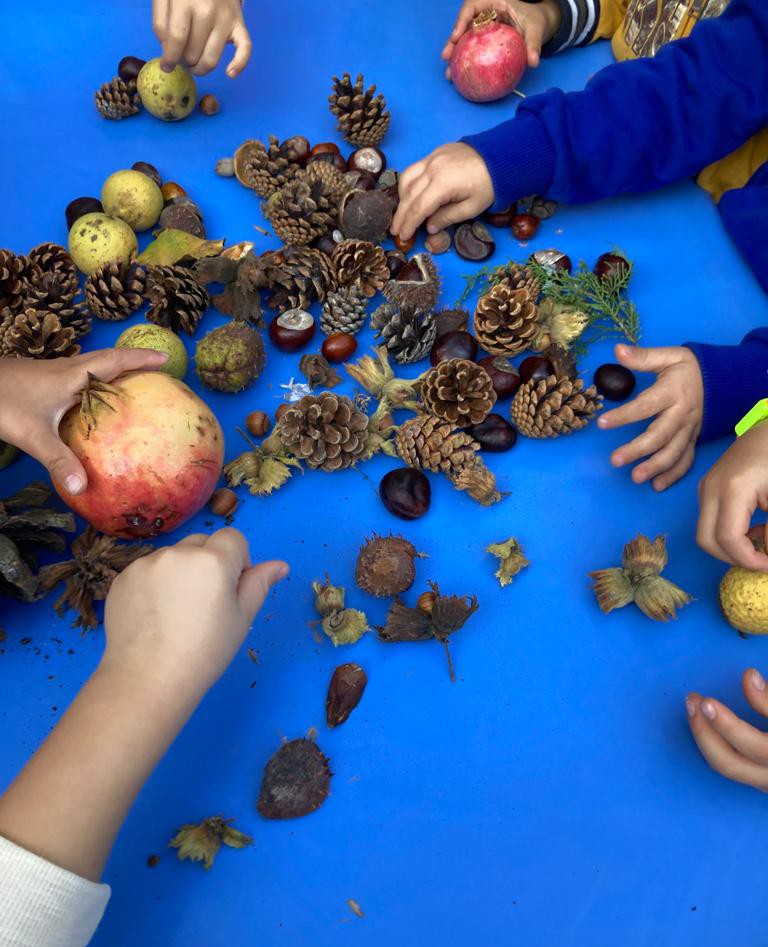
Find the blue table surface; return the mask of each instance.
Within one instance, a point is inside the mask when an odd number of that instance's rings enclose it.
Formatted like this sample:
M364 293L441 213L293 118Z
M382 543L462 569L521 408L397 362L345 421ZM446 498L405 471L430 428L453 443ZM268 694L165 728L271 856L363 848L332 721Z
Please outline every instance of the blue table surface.
M394 520L380 504L374 487L394 461L379 457L357 472L299 475L269 500L245 497L236 518L257 556L287 558L293 573L259 615L248 643L260 654L257 667L243 651L203 703L139 797L115 846L105 877L114 893L95 945L428 945L520 944L530 947L763 944L768 913L762 881L768 832L764 797L710 773L688 735L683 699L691 688L716 694L743 712L738 673L749 664L765 665L765 642L740 640L718 613L716 587L724 568L695 547L696 481L726 445L703 446L686 480L660 496L609 467L609 452L629 435L591 428L569 439L521 442L511 453L488 459L509 499L487 511L435 477L431 513L413 525ZM332 72L361 70L384 91L394 115L386 146L391 166L402 168L441 143L508 117L516 100L480 107L464 102L444 80L439 54L455 4L428 2L246 4L255 47L249 70L234 84L219 71L198 84L221 98L221 115L168 126L145 113L121 124L103 121L91 98L124 54L154 55L148 2L38 1L4 17L0 80L4 98L0 175L0 244L21 252L44 240L66 241L63 208L75 195L97 193L109 172L147 159L200 202L210 235L273 245L252 227L263 222L253 194L213 173L213 164L247 138L304 133L314 142L336 137L326 102ZM636 262L631 294L641 311L646 344L675 344L689 338L732 343L766 318L766 300L721 228L716 209L692 182L656 194L558 210L527 249L500 235L495 259L522 258L532 249L554 245L588 262L615 243ZM336 650L313 639L310 582L327 570L374 622L382 622L387 606L354 588L352 564L364 535L401 530L426 554L411 599L433 578L448 592L478 594L482 607L452 646L460 680L450 684L439 645L382 646L371 634L354 648ZM2 602L2 622L10 637L0 653L0 782L6 783L52 727L100 657L103 631L83 637L52 611L52 597L34 607ZM669 536L669 576L696 597L675 622L656 626L631 607L605 618L596 607L585 573L618 563L623 543L639 532ZM320 811L298 822L261 820L254 805L264 763L282 740L314 727L333 766L332 794ZM178 825L220 812L256 838L246 852L222 851L211 873L178 860L166 844ZM252 408L274 410L298 360L269 348L267 371L255 387L235 398L200 390L226 428L228 460L244 449L235 427ZM365 665L371 683L350 722L330 733L324 725L324 692L333 666L352 659ZM611 57L604 44L558 57L524 78L528 95L555 85L576 90ZM532 563L510 588L499 590L485 545L518 536ZM447 304L457 299L470 265L452 255L439 258ZM30 459L0 474L0 496L42 473ZM108 346L125 326L100 323L87 340L89 347ZM587 376L611 355L608 342L593 349L581 366ZM180 533L208 528L204 512ZM364 920L351 915L349 898L362 905ZM162 856L154 871L144 864L152 852ZM223 321L211 310L206 327Z

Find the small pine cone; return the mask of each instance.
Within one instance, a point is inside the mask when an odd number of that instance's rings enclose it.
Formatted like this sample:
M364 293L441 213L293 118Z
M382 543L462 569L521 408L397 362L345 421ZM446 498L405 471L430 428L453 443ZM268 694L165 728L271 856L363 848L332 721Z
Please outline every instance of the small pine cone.
M397 430L395 441L397 451L402 460L410 466L435 472L454 473L473 462L479 446L469 435L432 415L421 415L404 422Z
M235 175L240 183L264 198L268 198L294 178L301 168L299 164L291 160L284 153L277 138L270 135L268 148L260 140L248 140L238 147L233 158Z
M29 251L28 257L31 262L39 267L43 274L48 273L53 273L59 276L65 282L71 280L77 281L77 267L65 247L51 242L45 242L35 247Z
M281 418L279 424L280 436L284 447L298 459L305 460L310 468L329 472L353 466L367 451L369 417L357 409L350 398L328 392L317 395L308 395L291 405Z
M14 315L24 308L26 296L29 288L29 284L40 278L42 272L37 264L27 256L14 254L11 250L0 249L0 310L8 308Z
M528 348L536 336L538 327L538 308L525 288L515 289L503 282L496 285L478 301L474 319L474 333L481 347L492 355L516 355Z
M512 289L525 289L528 293L530 299L535 303L538 299L541 292L540 281L530 267L512 262L499 272L499 281L508 285Z
M354 287L329 292L322 310L320 321L320 328L325 334L342 333L354 335L360 331L366 321L368 298L360 288Z
M382 289L389 277L389 269L384 249L366 241L346 240L338 244L333 253L332 260L336 267L339 285L346 288L359 287L369 299Z
M136 114L140 111L141 103L135 80L126 82L116 76L110 82L103 84L95 94L95 104L102 116L111 120L119 120Z
M271 254L266 266L269 283L272 293L268 300L268 306L281 312L291 309L306 309L316 300L323 302L328 294L336 285L336 270L330 258L323 252L314 248L288 246Z
M49 359L77 355L80 351L80 347L77 343L75 329L69 326L63 326L58 315L52 312L43 312L32 309L27 309L16 315L11 325L6 328L3 337L4 355L11 357L22 357L40 359Z
M429 354L437 337L437 323L432 313L421 313L410 310L400 310L390 304L384 304L377 309L372 318L372 325L377 330L376 336L386 348L389 355L399 364L412 364L422 360Z
M7 307L4 309L0 310L0 358L8 356L8 354L5 349L4 339L7 331L13 323L15 317Z
M326 161L314 161L298 174L301 178L311 185L315 182L320 182L334 203L338 206L342 198L353 186L350 179L333 165Z
M337 127L347 141L358 147L377 145L383 140L390 126L391 116L387 108L382 94L375 95L376 86L372 85L365 90L363 76L359 74L353 86L350 74L345 72L341 78L333 77L332 93L329 99L330 109L337 119Z
M304 246L326 233L331 226L337 212L337 204L333 196L328 190L323 180L315 177L310 181L298 176L272 195L263 207L263 212L271 224L277 236L286 244L297 246Z
M427 372L422 381L421 394L425 408L435 416L457 427L463 427L479 423L485 419L495 404L496 398L491 377L482 366L465 359L454 358L441 361Z
M181 330L192 336L209 304L208 293L195 279L190 270L180 266L153 266L147 274L147 295L151 304L146 316L148 321L171 329L178 334Z
M33 308L37 310L49 310L57 313L74 308L74 300L79 290L77 276L64 272L46 271L32 283L28 284L24 304L25 308Z
M106 321L119 321L127 318L142 305L146 288L147 273L139 264L113 261L104 264L91 274L85 282L84 289L86 303L93 316Z
M558 378L553 375L536 383L533 379L520 387L513 400L511 407L511 417L520 434L533 438L549 438L570 433L582 429L602 406L602 400L594 386L584 389L583 379Z

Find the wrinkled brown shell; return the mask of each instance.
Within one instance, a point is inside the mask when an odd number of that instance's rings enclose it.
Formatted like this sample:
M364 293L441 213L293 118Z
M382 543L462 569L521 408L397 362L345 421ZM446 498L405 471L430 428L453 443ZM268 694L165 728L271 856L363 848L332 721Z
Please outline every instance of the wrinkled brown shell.
M413 545L401 536L393 536L383 537L374 534L363 546L359 553L356 565L355 577L357 585L366 592L377 597L391 597L410 589L415 579L415 559L419 554Z
M299 818L317 810L329 794L331 773L328 760L316 744L311 740L300 738L283 744L265 766L257 806L259 813L267 819L286 819Z

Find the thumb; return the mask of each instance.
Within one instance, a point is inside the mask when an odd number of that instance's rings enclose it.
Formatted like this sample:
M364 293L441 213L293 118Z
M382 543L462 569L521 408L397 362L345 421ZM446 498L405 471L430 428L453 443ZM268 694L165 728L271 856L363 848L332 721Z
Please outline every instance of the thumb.
M238 586L238 599L250 623L258 612L271 588L288 575L289 569L287 563L280 561L268 561L246 569L241 575Z
M673 347L666 347L644 348L622 344L618 344L615 349L615 355L619 363L626 367L637 371L658 373L668 367L679 359L679 351Z
M83 492L87 486L87 475L83 466L73 452L63 443L59 437L52 433L41 439L37 439L32 449L27 448L29 453L46 466L54 483L60 485L66 493L74 496Z
M85 364L86 369L102 381L109 382L125 372L147 370L157 370L168 361L168 354L154 350L138 348L114 348L102 350L94 353Z

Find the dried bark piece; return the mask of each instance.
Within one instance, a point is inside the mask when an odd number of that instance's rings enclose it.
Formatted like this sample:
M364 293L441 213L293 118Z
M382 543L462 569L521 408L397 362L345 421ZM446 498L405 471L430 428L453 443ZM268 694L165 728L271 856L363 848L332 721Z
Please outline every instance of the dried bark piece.
M299 738L283 744L265 766L257 806L259 813L267 819L289 819L302 817L316 811L323 803L329 794L331 773L328 760L313 740Z

